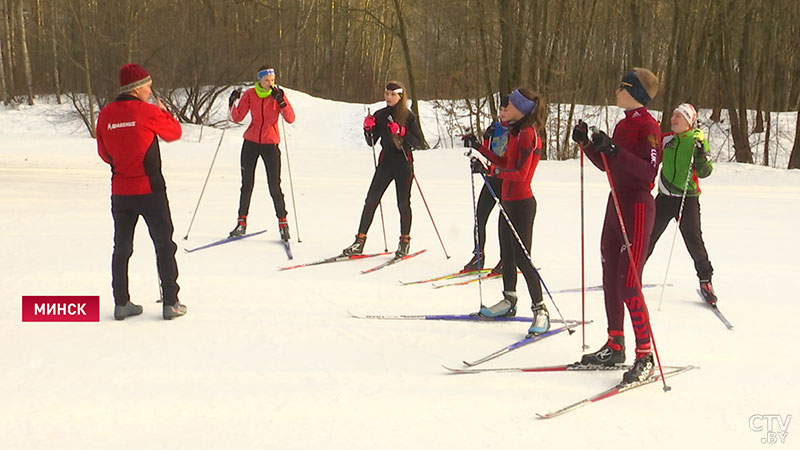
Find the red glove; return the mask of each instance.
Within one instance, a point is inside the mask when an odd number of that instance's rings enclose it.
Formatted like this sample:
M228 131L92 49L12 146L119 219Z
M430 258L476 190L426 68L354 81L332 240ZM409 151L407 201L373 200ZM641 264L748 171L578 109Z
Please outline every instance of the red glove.
M406 128L403 126L401 126L395 122L388 123L388 127L391 133L394 134L401 136L404 136L406 132Z
M364 130L371 130L376 124L375 118L371 115L367 115L364 120L363 126Z

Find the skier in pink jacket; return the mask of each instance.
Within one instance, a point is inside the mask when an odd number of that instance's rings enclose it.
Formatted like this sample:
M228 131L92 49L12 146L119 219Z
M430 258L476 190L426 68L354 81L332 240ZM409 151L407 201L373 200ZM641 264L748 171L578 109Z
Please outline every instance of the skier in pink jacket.
M243 93L238 89L233 91L229 99L229 105L232 121L239 123L250 113L251 123L245 131L240 163L242 180L238 213L237 226L230 232L229 238L246 234L246 222L253 189L256 165L259 157L264 161L270 193L278 220L281 239L286 241L290 238L284 196L280 186L281 156L279 147L280 137L278 123L281 115L287 123L294 123L295 113L284 92L275 82L276 77L275 69L263 65L257 72L257 80L254 86Z

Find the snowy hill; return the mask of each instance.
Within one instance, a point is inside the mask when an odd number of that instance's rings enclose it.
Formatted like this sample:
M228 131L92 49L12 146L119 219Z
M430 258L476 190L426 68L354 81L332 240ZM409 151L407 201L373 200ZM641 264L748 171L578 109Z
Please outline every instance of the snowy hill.
M585 373L446 375L441 365L459 366L462 360L480 357L524 337L528 324L356 320L346 313L373 314L467 313L500 298L501 280L436 290L429 285L401 286L397 280L414 280L457 270L472 256L472 203L468 163L461 148L417 152L416 173L450 257L446 260L416 186L412 191L412 250L427 249L421 256L366 276L359 273L378 261L349 262L282 272L276 269L287 264L260 164L248 223L250 230L269 229L264 235L190 254L178 251L180 298L189 308L188 316L172 322L161 321L154 253L143 222L138 225L130 268L132 298L146 309L141 317L114 322L110 280L112 233L109 168L97 157L95 144L63 106L45 105L0 110L0 294L0 361L0 449L81 448L468 449L563 448L758 448L768 436L765 419L753 415L794 415L800 402L793 351L800 334L794 323L800 309L795 291L800 245L795 235L800 224L800 172L717 162L713 176L702 181L702 220L721 308L736 327L729 332L699 299L692 262L680 241L676 243L661 309L657 311L661 289L646 289L661 361L666 365L696 364L702 368L669 380L671 393L653 384L545 422L535 417L612 386L622 376L617 372ZM372 153L362 140L360 126L366 106L327 101L288 91L299 119L285 128L283 182L297 263L335 255L352 241L373 169ZM185 125L182 140L161 147L178 247L193 247L224 237L235 224L239 185L239 156L243 126L227 129L188 241L184 237L222 131ZM556 291L580 287L579 161L543 161L532 182L538 204L532 257L565 317L577 319L581 316L581 293ZM22 295L100 295L100 323L21 323L20 308ZM608 190L605 175L586 162L586 284L600 282L599 238ZM486 363L486 367L533 366L571 362L581 358L581 331L571 336L563 333ZM594 350L605 341L606 327L602 292L586 292L586 344ZM645 270L644 283L663 282L674 226L670 224ZM399 220L391 187L383 201L389 249L396 247ZM384 250L379 218L374 220L366 251ZM438 132L428 104L421 117L429 139ZM490 227L487 251L490 265L499 257L495 234ZM797 446L799 429L790 422L785 447ZM529 298L521 286L520 315L526 315ZM297 211L292 207L288 169L290 161ZM628 359L633 359L632 330L628 329Z

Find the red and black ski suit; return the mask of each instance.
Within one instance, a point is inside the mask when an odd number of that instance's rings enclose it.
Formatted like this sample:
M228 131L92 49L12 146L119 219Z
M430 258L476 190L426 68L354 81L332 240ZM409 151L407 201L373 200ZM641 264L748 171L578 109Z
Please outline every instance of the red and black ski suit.
M167 112L154 105L127 94L122 94L100 111L96 128L98 154L106 163L110 164L112 173L112 190L111 203L114 222L114 248L112 258L112 286L116 305L124 305L129 301L128 282L128 263L133 251L133 240L136 223L141 215L144 219L155 247L158 272L161 284L163 302L167 305L173 305L178 302L178 272L175 254L177 247L172 238L173 228L162 170L158 136L168 142L179 139L182 133L180 123Z
M612 180L617 194L625 226L631 246L631 253L635 263L631 265L611 192L609 193L601 240L601 252L603 272L603 284L609 336L624 336L624 304L628 308L635 335L637 356L650 353L651 339L648 316L640 284L655 216L655 205L651 192L661 159L661 131L658 123L650 114L645 106L637 109L625 111L625 117L615 127L612 140L619 150L616 155L607 157ZM606 171L601 155L590 142L584 149L586 155L599 170Z
M358 228L358 234L366 234L370 227L379 204L383 195L391 182L395 181L396 198L400 219L400 235L410 235L412 216L410 201L411 188L414 175L412 150L424 148L424 141L421 136L417 119L413 112L409 111L404 124L406 131L405 135L400 138L400 149L395 141L396 137L389 129L389 124L394 121L395 108L388 106L374 112L375 124L372 129L363 131L368 145L373 146L379 141L382 148L377 166L368 190Z
M501 204L524 246L525 252L502 214L499 218L500 241L503 272L504 291L516 292L517 268L523 273L532 301L532 308L543 302L541 283L532 263L524 253L531 254L533 225L536 213L536 201L531 188L531 181L541 157L542 141L533 127L528 127L518 131L510 131L505 153L501 158L487 147L486 142L477 150L492 163L496 176L502 180Z

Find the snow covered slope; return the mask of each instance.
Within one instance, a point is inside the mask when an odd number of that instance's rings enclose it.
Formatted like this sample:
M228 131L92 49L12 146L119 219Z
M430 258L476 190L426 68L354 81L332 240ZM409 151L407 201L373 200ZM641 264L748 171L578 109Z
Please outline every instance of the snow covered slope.
M677 241L661 309L657 311L660 289L646 289L662 363L702 367L670 380L671 393L654 384L545 422L535 417L607 388L621 379L619 372L587 373L446 375L441 367L488 354L524 336L525 323L478 323L356 320L346 313L379 314L467 313L479 308L479 285L438 289L397 283L456 271L472 256L472 205L468 164L461 148L417 152L416 173L451 259L446 259L416 187L412 190L412 250L429 249L421 256L366 276L359 272L379 262L375 259L280 272L277 267L287 265L262 167L258 169L248 228L269 230L263 235L190 254L178 251L180 298L189 308L188 316L172 322L161 321L154 255L144 224L139 222L130 269L132 298L145 307L143 316L114 322L110 282L112 239L109 168L96 156L96 145L63 106L45 105L0 110L0 396L0 448L122 448L426 449L605 448L758 448L767 436L766 421L753 415L798 413L796 347L800 334L796 325L800 211L800 172L717 162L714 175L702 182L702 220L721 308L736 327L727 331L697 296L693 265L681 242ZM299 119L285 129L283 186L290 212L295 263L334 255L352 242L373 168L371 151L362 140L360 126L365 106L321 100L289 90ZM193 247L226 236L236 220L242 126L227 130L188 241L183 240L222 131L205 128L186 126L182 140L161 147L178 247ZM552 291L580 287L579 161L543 161L532 181L539 208L534 227L533 258ZM22 295L100 295L100 323L21 323ZM550 365L579 360L583 335L563 333L487 363L487 367ZM600 282L599 234L608 191L605 176L586 162L586 222L587 284ZM586 294L586 344L594 350L605 341L605 318L601 291ZM644 283L662 283L673 232L671 224L645 270ZM396 248L399 220L391 187L383 199L389 250ZM565 317L581 318L581 293L553 294ZM384 250L379 217L374 220L366 251ZM483 301L492 303L502 295L500 280L482 283ZM425 106L422 119L429 140L436 131L432 110ZM490 265L499 257L495 234L490 231L487 251ZM785 447L797 446L799 427L790 423ZM288 169L290 161L297 211L292 209ZM521 283L522 314L527 315L527 296Z

